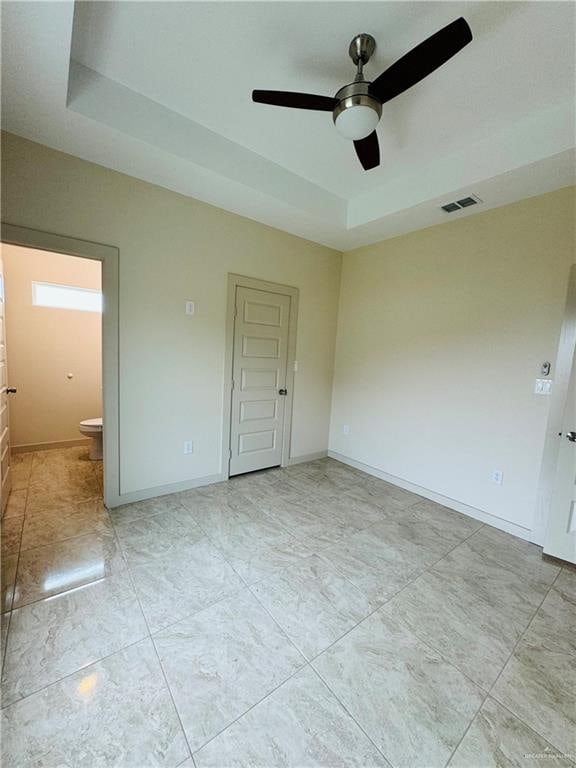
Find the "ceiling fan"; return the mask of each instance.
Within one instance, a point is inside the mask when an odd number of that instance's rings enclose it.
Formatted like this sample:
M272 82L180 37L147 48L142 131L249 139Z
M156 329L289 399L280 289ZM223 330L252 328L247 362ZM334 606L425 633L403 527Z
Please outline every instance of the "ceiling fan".
M363 69L373 54L376 46L375 40L371 35L363 33L354 37L349 46L349 54L358 70L353 82L343 87L332 97L302 93L282 91L254 90L251 95L254 102L285 107L332 112L334 124L341 135L354 141L355 150L364 169L369 170L380 165L380 154L378 140L375 129L381 117L382 105L407 90L445 63L472 40L472 32L464 18L459 18L426 39L395 62L372 82L365 80Z

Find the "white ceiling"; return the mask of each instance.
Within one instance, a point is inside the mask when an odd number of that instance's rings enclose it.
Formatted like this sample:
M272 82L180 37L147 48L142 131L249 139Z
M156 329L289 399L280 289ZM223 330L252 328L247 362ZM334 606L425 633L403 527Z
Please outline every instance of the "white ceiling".
M571 2L426 2L85 2L73 3L3 2L3 127L35 140L327 244L344 249L446 220L438 204L472 191L486 201L477 211L573 183L575 87L574 57L575 7ZM363 30L377 38L377 52L365 71L371 79L411 47L462 14L473 29L474 39L463 51L417 86L386 105L379 128L382 162L379 168L364 173L350 144L336 133L329 114L253 105L250 98L252 88L298 90L331 95L354 76L354 68L346 52L352 35Z

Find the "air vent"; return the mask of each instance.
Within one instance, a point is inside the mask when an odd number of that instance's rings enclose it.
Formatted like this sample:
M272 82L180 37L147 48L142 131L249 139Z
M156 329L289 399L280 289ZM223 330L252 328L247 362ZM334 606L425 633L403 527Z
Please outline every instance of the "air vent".
M441 206L441 209L448 213L454 212L458 210L472 206L482 202L480 198L475 195L471 195L460 199L456 201L445 204Z

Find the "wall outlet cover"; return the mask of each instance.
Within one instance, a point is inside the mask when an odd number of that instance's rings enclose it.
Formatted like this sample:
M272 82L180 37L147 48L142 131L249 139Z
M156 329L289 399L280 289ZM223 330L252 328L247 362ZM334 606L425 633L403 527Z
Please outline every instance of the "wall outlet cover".
M193 441L185 441L184 444L184 454L193 454L194 450L194 446Z

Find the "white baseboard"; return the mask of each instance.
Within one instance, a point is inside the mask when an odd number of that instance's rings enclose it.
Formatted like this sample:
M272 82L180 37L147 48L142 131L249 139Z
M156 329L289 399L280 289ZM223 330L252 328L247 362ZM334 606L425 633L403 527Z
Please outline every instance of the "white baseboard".
M107 508L113 508L127 504L172 494L224 481L228 479L225 474L216 474L213 475L180 482L116 495L114 494L108 494L105 501Z
M15 454L45 450L49 450L73 447L78 446L90 446L91 438L79 438L77 439L30 444L14 445L11 446L11 452Z
M321 451L293 457L289 457L288 466L290 466L298 464L312 461L328 457L328 450Z
M531 540L531 530L468 505L382 471L376 468L345 456L337 452L329 450L327 456L404 489L412 492L496 528L525 540Z

